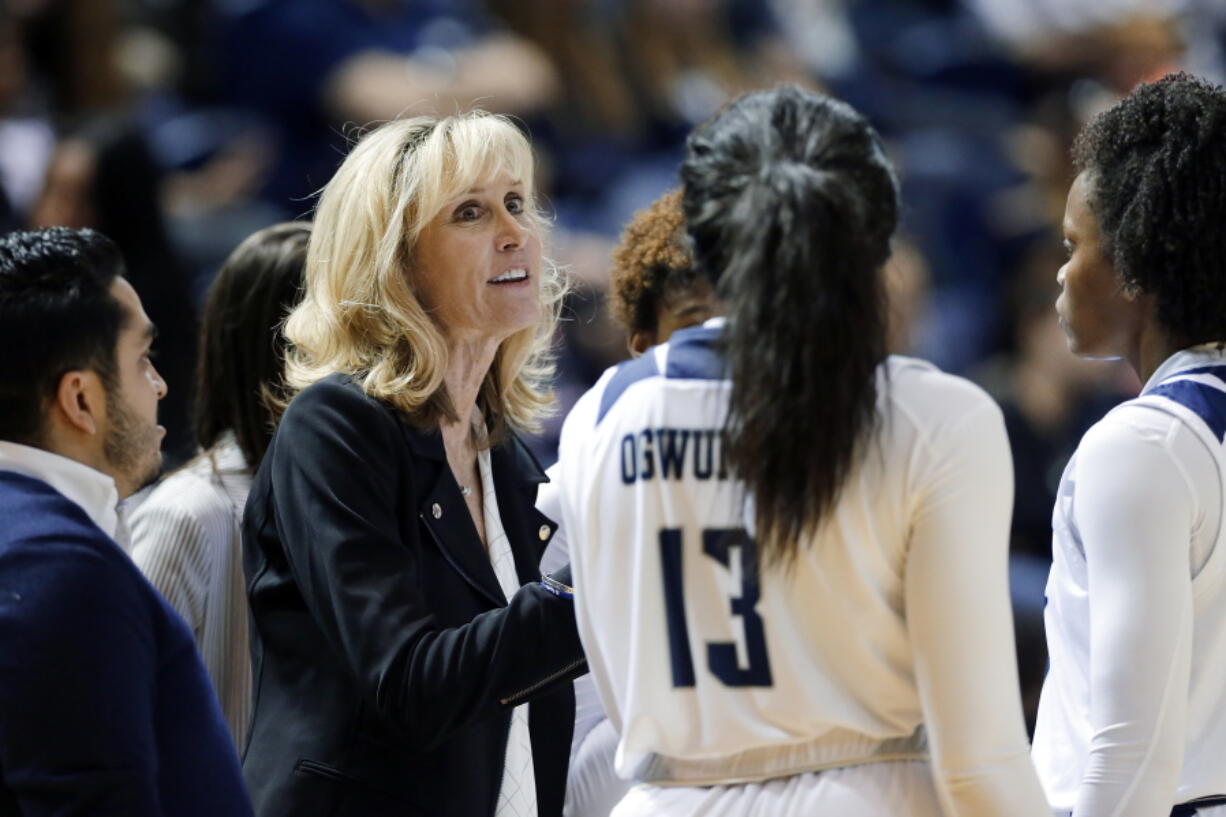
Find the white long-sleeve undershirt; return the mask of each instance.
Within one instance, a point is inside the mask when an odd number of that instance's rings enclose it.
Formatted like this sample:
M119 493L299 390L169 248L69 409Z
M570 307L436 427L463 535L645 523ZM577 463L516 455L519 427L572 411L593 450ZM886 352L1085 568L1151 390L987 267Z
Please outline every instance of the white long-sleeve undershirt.
M1170 813L1182 766L1192 640L1192 594L1190 546L1196 502L1187 473L1168 447L1181 428L1172 426L1167 433L1143 424L1119 422L1101 425L1088 433L1078 452L1076 493L1073 508L1085 548L1090 602L1090 720L1093 736L1074 813L1077 817L1129 817ZM1154 413L1151 409L1137 408L1130 411Z
M1053 645L1053 673L1049 676L1036 737L1038 761L1054 805L1073 808L1073 817L1149 817L1166 814L1183 798L1179 793L1189 737L1190 686L1194 659L1194 578L1207 560L1217 537L1222 493L1215 458L1192 429L1172 415L1140 404L1119 408L1085 435L1065 480L1071 494L1071 525L1084 551L1084 578L1068 575L1077 561L1075 552L1056 567L1049 593L1085 593L1085 601L1057 607L1078 620L1051 622L1052 636L1066 642ZM1055 741L1071 742L1081 764L1080 777L1054 770ZM1056 666L1063 660L1076 666Z

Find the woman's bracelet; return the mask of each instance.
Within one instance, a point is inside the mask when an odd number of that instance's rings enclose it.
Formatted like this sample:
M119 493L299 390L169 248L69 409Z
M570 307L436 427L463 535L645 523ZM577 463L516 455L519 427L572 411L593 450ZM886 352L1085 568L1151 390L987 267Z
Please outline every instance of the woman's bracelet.
M543 575L539 583L545 589L556 596L573 601L574 595L574 588L555 579L549 575Z

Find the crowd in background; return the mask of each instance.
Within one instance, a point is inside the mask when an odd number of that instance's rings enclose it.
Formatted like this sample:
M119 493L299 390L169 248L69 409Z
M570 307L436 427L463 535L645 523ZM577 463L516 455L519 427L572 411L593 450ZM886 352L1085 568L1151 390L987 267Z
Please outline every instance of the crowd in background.
M903 234L889 271L894 351L919 355L983 384L1004 407L1016 472L1013 575L1024 688L1036 695L1043 671L1041 609L1050 548L1051 511L1061 470L1085 428L1139 385L1116 364L1079 361L1068 352L1053 309L1071 139L1085 122L1140 82L1182 67L1219 82L1226 77L1226 5L1210 0L462 0L0 0L0 231L57 224L95 227L118 242L131 280L160 332L158 365L170 388L161 408L169 467L185 462L196 448L189 420L199 308L222 259L247 235L276 221L310 217L315 197L364 125L411 113L449 113L474 105L517 116L538 153L539 185L555 220L550 253L575 282L558 342L560 414L534 445L543 462L552 461L561 415L603 369L626 355L625 338L608 317L605 300L612 244L633 213L675 184L685 135L735 93L784 81L827 90L862 110L882 134L903 177Z

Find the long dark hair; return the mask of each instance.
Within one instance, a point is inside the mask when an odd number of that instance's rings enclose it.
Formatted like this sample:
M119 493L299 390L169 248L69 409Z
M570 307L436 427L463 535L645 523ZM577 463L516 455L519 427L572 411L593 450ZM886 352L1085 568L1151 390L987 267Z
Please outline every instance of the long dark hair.
M835 503L863 438L876 422L876 368L886 356L886 310L880 272L888 257L899 208L896 178L871 125L851 107L828 97L787 86L741 96L691 135L682 169L684 207L698 267L715 284L729 315L723 339L732 386L725 441L727 460L754 498L759 549L764 563L789 561Z
M209 291L202 319L200 353L197 370L198 396L195 415L196 442L206 450L216 445L225 432L232 431L251 471L257 468L266 450L284 401L284 343L280 331L281 324L301 296L305 258L311 226L303 221L270 226L248 237L229 255Z

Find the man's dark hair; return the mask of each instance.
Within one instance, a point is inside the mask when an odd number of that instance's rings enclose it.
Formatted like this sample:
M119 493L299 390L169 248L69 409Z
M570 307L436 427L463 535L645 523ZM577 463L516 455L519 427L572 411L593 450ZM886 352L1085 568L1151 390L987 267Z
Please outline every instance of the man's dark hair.
M1226 162L1226 90L1182 72L1139 87L1120 102L1091 121L1076 139L1073 151L1077 170L1088 174L1090 206L1099 223L1105 253L1126 286L1155 296L1158 321L1182 346L1226 338Z
M284 341L279 330L286 316L301 298L305 260L311 225L305 222L292 222L271 226L250 236L229 256L211 287L203 315L197 373L197 400L194 417L197 442L204 450L214 447L226 432L232 432L251 470L257 469L270 441L274 425L284 405Z
M54 227L43 230L0 235L0 439L25 443L39 442L43 433L45 406L53 399L64 374L76 370L92 370L98 374L109 391L117 385L116 345L126 314L109 289L124 270L122 256L113 241L93 230Z

